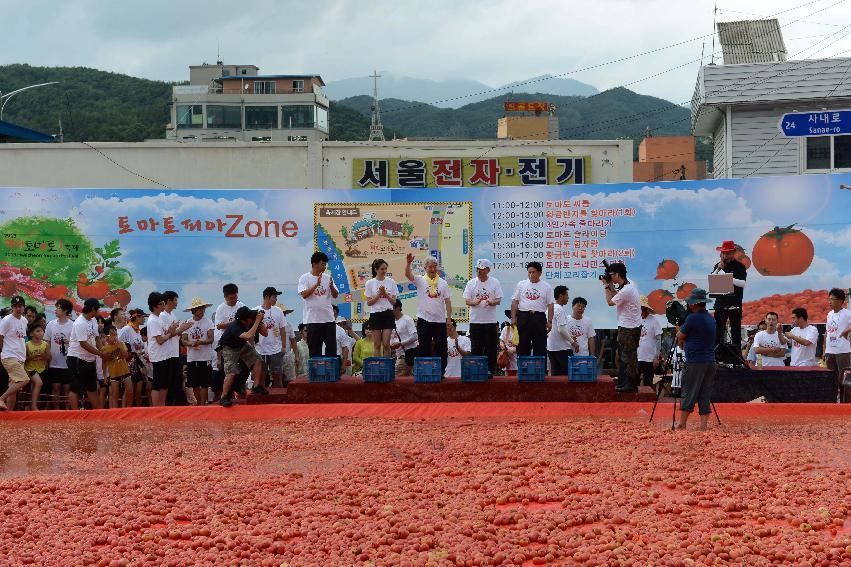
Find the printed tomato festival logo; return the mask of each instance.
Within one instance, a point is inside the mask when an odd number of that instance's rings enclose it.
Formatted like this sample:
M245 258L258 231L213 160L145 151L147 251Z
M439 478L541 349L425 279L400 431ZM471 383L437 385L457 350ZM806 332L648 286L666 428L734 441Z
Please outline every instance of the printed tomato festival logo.
M31 216L17 218L0 225L0 232L3 236L2 260L0 260L0 304L8 305L12 296L21 294L31 304L42 309L62 298L68 299L79 313L82 301L91 298L100 300L108 309L118 305L127 307L132 299L129 289L133 281L131 273L119 265L122 254L118 239L109 240L101 246L96 246L79 229L73 220Z

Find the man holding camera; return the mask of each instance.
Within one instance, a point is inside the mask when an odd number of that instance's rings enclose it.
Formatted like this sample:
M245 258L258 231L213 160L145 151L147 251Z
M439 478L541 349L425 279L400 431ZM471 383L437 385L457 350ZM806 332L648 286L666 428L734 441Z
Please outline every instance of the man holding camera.
M599 277L603 283L605 296L608 305L616 307L618 327L617 338L619 359L626 370L625 376L626 384L617 383L616 392L630 393L638 392L638 380L639 376L637 354L642 324L640 295L636 285L626 279L627 270L624 263L603 263L606 267L606 273Z
M716 346L721 343L725 335L728 319L731 329L731 340L733 345L737 350L741 350L741 330L743 291L746 284L747 271L743 263L735 259L736 247L734 241L724 241L720 247L715 247L720 254L720 259L713 269L712 273L729 273L733 275L733 293L718 295L713 294L715 300Z

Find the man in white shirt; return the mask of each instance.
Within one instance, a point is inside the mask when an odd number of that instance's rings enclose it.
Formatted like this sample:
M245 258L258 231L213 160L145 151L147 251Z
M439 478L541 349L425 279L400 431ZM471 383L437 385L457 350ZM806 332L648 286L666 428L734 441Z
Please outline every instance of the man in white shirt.
M554 288L555 303L552 326L547 339L547 348L550 364L550 376L568 376L568 358L579 350L579 345L575 338L570 334L569 318L565 309L569 296L567 286L559 285Z
M60 408L58 400L63 393L67 396L70 390L70 372L68 368L66 357L73 325L70 315L73 310L73 306L69 300L63 298L56 301L55 308L56 319L52 320L47 324L44 339L50 344L51 356L49 363L49 373L55 407Z
M342 375L345 371L351 367L352 362L351 358L352 354L352 348L356 340L349 335L346 328L348 319L339 315L335 321L335 336L336 354L341 360L340 370ZM325 356L333 356L326 351Z
M176 406L188 406L188 397L185 389L183 367L180 355L180 340L183 333L193 325L192 321L179 322L174 315L178 303L179 297L176 292L168 290L162 293L165 300L165 307L160 317L165 319L169 327L176 322L175 334L167 340L168 354L169 382L166 397L166 404Z
M477 277L469 281L466 286L463 295L466 304L469 308L469 336L473 356L487 356L491 375L496 371L496 362L499 344L499 329L497 319L497 306L501 303L503 296L502 286L496 278L489 276L492 266L490 260L480 258L476 263Z
M235 319L235 315L239 308L246 305L238 299L239 290L237 285L229 282L222 287L223 301L217 308L213 315L214 331L214 339L213 346L214 350L218 349L220 339L225 330ZM221 352L217 350L216 356L213 362L213 377L211 382L214 395L214 401L217 401L222 390L225 376ZM235 379L234 390L239 391L244 391L244 386L250 370L243 367L243 372Z
M98 339L98 326L95 317L100 307L99 301L95 299L87 299L84 303L81 315L74 322L71 334L66 358L71 375L71 386L69 394L69 402L71 409L78 409L80 405L80 397L86 395L93 409L101 409L101 403L98 395L97 358L104 358L104 354L99 350Z
M770 312L766 314L765 320L767 325L766 330L758 332L755 337L753 349L756 355L761 355L762 363L762 367L774 367L785 366L786 346L787 342L786 338L782 333L778 332L778 314L774 312Z
M610 279L603 281L605 295L608 305L616 307L618 326L617 338L619 359L625 372L624 377L626 384L617 384L616 391L629 393L637 392L639 375L637 354L642 322L640 304L640 295L636 285L626 279L627 272L625 264L619 262L606 265L606 272Z
M457 333L455 321L452 319L447 329L448 335L447 340L447 346L448 360L446 369L444 373L444 377L461 378L462 366L461 359L465 356L470 355L472 347L470 338Z
M650 305L647 296L641 296L640 300L642 324L637 354L639 372L642 385L653 386L654 367L659 364L662 329L661 325L655 316L655 312Z
M299 280L297 291L304 300L303 317L303 323L307 325L309 357L321 357L323 352L323 345L326 353L332 353L337 352L336 336L337 332L331 299L336 299L339 293L330 274L325 273L329 259L324 252L315 252L311 257L311 271L302 275Z
M816 327L808 324L808 314L805 308L796 308L792 310L792 318L793 324L790 331L783 333L791 344L792 351L790 365L796 367L814 367L818 366L816 359L816 352L819 333Z
M587 300L582 297L576 297L572 302L572 312L568 319L569 332L576 342L578 350L574 349L574 355L585 356L595 356L596 348L596 334L591 320L584 315L587 305Z
M554 297L552 288L549 283L541 279L542 269L541 263L532 261L526 265L528 279L519 281L512 296L511 315L512 326L516 326L519 334L519 342L517 346L517 356L546 356L547 346L547 335L552 327L554 314Z
M265 336L261 335L256 345L256 350L263 362L267 374L271 375L273 387L279 388L283 387L284 358L288 347L287 342L288 338L286 332L287 324L282 310L276 306L278 296L284 293L279 291L274 287L270 286L263 290L263 303L254 310L263 311L265 315L261 325L265 326L267 332ZM252 389L252 393L264 393L257 389L259 385L265 391L264 385L256 384Z
M829 295L830 310L827 315L826 322L826 331L824 357L827 367L835 372L837 388L837 400L840 400L842 373L845 368L851 367L851 342L849 338L851 331L851 311L843 307L846 300L846 294L843 289L835 288L830 290Z
M410 316L403 314L403 306L401 300L397 299L394 305L393 313L395 321L395 329L391 337L391 347L397 354L397 375L406 376L411 376L415 357L419 347L417 331L413 320Z
M442 359L442 370L445 370L448 358L447 341L447 328L451 321L452 308L449 288L447 282L439 275L437 259L429 255L422 264L426 275L414 275L411 269L414 258L413 254L408 253L405 274L408 280L416 286L418 302L417 320L416 324L419 344L419 356L425 357L438 356Z
M24 368L26 357L26 347L25 340L27 333L27 320L23 315L26 301L20 296L14 296L11 300L11 313L5 316L0 323L0 360L9 377L9 384L7 389L0 397L0 411L8 410L6 399L14 396L29 383L30 379Z

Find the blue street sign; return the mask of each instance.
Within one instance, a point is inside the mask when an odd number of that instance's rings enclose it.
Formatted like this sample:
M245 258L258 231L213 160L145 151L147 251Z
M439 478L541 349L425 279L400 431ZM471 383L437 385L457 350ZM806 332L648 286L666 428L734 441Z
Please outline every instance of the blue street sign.
M842 134L851 134L851 110L844 109L838 110L822 111L784 114L779 123L779 127L782 134L787 137L797 137L818 136Z

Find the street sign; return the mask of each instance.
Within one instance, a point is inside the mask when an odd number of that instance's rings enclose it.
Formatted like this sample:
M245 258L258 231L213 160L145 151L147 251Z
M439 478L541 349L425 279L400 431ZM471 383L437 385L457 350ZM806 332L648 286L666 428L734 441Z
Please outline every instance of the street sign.
M842 134L851 134L851 110L847 109L837 110L784 114L779 123L779 127L782 134L787 137L796 137L819 136Z

